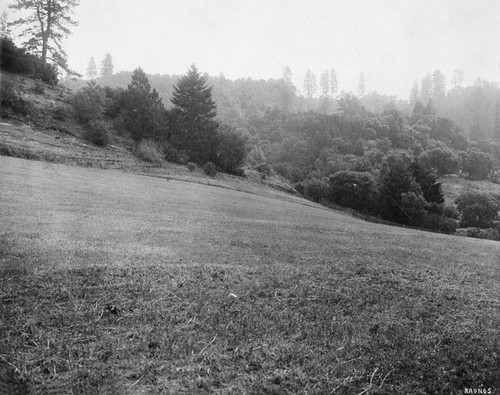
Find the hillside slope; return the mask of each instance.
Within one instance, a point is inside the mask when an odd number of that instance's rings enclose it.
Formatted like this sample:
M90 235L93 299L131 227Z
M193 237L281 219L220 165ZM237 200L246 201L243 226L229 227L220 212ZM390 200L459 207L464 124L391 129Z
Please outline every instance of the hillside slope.
M497 331L500 326L500 243L448 236L367 223L285 194L271 197L176 180L166 180L110 170L106 171L0 157L0 279L0 321L0 386L21 393L149 393L361 393L461 393L466 388L500 388L500 347Z

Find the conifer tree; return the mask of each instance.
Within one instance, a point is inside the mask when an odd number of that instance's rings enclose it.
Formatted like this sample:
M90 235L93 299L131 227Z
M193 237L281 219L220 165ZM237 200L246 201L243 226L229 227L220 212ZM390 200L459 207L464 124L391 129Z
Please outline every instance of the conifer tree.
M338 89L338 85L337 76L336 72L334 68L331 68L330 73L330 86L331 96L334 97L335 97L336 94Z
M364 73L360 73L359 79L358 82L358 97L360 98L364 96L365 92L365 80Z
M174 88L174 92L171 101L175 107L172 111L172 120L173 124L171 141L177 147L188 152L191 160L199 164L203 164L209 161L215 161L217 145L217 132L219 127L219 123L216 119L216 105L212 97L212 87L207 87L207 78L199 73L195 65L192 65L186 75L182 76L179 82Z
M310 70L308 69L305 75L303 84L305 93L307 98L310 99L313 97L316 91L317 87L316 77L314 73Z
M71 18L72 10L79 4L79 0L16 0L9 8L22 12L23 17L9 23L9 26L21 26L23 30L20 35L28 39L22 45L29 51L40 56L43 63L49 62L62 68L66 71L70 71L67 65L67 56L62 47L62 39L71 33L69 26L76 26L78 23Z
M124 94L124 107L122 112L126 129L131 133L133 139L136 141L149 138L159 140L162 138L163 117L165 110L161 99L156 89L152 89L148 79L145 73L140 67L133 71L132 80Z
M104 58L101 64L100 73L102 77L107 77L113 75L114 69L113 61L111 55L107 53Z
M97 68L93 57L91 57L87 69L87 76L92 82L97 76Z

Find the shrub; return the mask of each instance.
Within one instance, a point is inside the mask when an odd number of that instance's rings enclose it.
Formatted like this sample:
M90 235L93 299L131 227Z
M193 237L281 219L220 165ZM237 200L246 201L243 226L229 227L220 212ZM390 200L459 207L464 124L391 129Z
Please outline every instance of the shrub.
M433 213L427 212L420 217L416 225L423 228L442 232L450 234L454 234L458 227L458 221L454 219Z
M215 177L217 174L217 170L215 164L212 162L207 162L204 166L204 168L203 169L205 174L211 177Z
M16 46L10 38L5 37L1 37L0 42L0 67L2 71L6 71L14 73L28 75L36 79L39 79L51 85L56 85L58 80L57 68L55 66L48 64L42 62L41 58L35 55L29 54L23 49Z
M63 121L65 121L68 117L68 109L64 106L60 106L62 105L55 107L52 111L52 118L56 120Z
M135 151L135 155L140 159L148 162L157 163L161 163L162 157L161 150L155 142L151 140L141 140L138 144Z
M313 179L309 179L301 183L302 187L302 194L303 196L316 202L318 202L323 199L328 195L328 183L323 180Z
M457 209L456 206L446 205L443 208L443 215L448 218L458 220L459 218L459 214Z
M11 112L22 116L27 116L32 114L36 111L32 103L26 101L17 95L11 82L9 81L3 81L0 85L0 107L1 111L0 116L5 117L9 115L8 110L10 109Z
M467 228L462 228L457 231L458 235L476 238L493 240L500 241L500 232L496 229L490 228L486 229L482 229L477 227L471 227Z
M196 171L197 166L196 164L192 162L188 162L187 166L190 171L193 172L195 169Z
M343 171L339 171L330 177L329 182L328 199L337 204L365 212L369 212L373 211L374 200L375 196L375 189L373 176L369 173L365 172Z
M464 192L456 200L457 208L461 215L460 227L466 227L489 228L498 216L499 204L495 199L488 195L475 192Z
M245 161L247 153L247 139L229 127L225 126L219 128L218 137L217 149L216 151L217 163L221 168L229 173L233 174L237 173Z
M185 151L179 150L165 143L162 150L164 154L164 159L167 161L186 165L187 164L189 163L189 157L187 153Z
M272 173L272 167L267 163L261 163L254 166L254 170L258 171L262 176L264 178L269 177Z
M124 90L121 88L112 88L106 85L103 89L106 99L104 112L103 112L105 116L110 118L114 118L118 117L122 108L124 104Z
M89 122L85 135L84 134L85 139L98 146L106 146L109 142L109 135L106 126L105 122L98 120Z
M30 91L35 94L40 95L44 94L45 90L44 86L43 85L40 81L36 81L34 86L32 87Z
M278 174L285 178L290 179L290 173L291 173L289 164L285 162L279 162L274 164L273 163L273 167L277 174Z
M74 96L72 102L74 110L75 116L79 122L85 124L93 120L101 118L103 111L105 98L102 89L94 83L90 83L85 87L80 89Z

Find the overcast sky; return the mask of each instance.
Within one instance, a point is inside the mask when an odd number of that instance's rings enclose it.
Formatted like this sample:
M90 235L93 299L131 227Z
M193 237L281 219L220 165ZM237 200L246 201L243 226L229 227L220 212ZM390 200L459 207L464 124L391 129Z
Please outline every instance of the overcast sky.
M203 71L215 76L222 73L228 78L280 78L286 65L291 67L297 88L302 89L302 79L308 68L319 77L322 71L333 67L337 72L340 90L355 92L360 72L365 74L366 90L407 98L414 80L420 81L426 74L440 68L450 81L453 70L459 68L464 71L466 82L470 83L478 77L493 81L500 81L500 0L81 0L74 16L79 25L65 42L70 66L84 74L90 59L93 55L98 66L107 51L112 55L116 71L133 69L139 65L149 74L183 74L193 62Z

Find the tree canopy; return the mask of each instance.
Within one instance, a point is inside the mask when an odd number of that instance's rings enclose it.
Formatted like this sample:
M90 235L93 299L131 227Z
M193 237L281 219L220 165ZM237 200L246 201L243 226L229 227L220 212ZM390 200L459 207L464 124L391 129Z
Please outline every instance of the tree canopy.
M79 4L79 0L16 0L9 8L19 11L27 11L29 15L20 18L8 24L13 27L20 26L22 30L20 36L27 40L22 44L29 52L39 55L44 63L49 62L58 66L66 71L70 71L67 65L67 55L62 46L62 40L71 33L70 26L77 26L77 22L71 18L72 11Z

